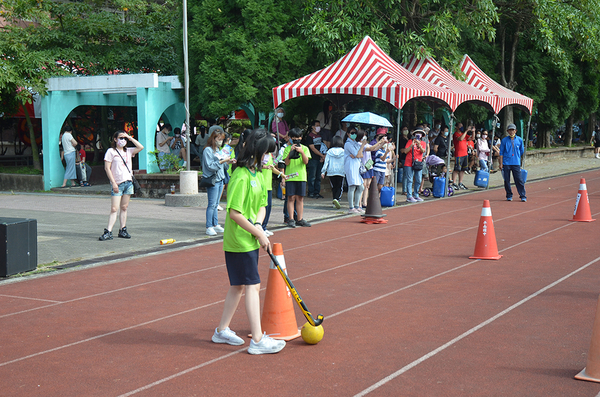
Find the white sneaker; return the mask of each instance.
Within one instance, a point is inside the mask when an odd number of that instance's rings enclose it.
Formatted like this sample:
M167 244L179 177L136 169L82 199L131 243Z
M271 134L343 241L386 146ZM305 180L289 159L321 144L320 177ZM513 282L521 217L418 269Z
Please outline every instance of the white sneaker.
M183 161L183 162L182 166L185 167L187 166L187 161Z
M280 351L285 347L286 343L284 340L276 340L266 335L266 332L258 344L251 339L249 350L248 348L248 353L257 355L262 354L276 353Z
M268 237L272 236L274 233L268 230L264 230L265 235Z
M215 328L215 332L212 337L212 341L215 343L224 343L236 346L242 345L245 343L243 339L236 335L237 334L228 327L223 330L219 332Z
M206 235L212 236L216 236L217 234L217 233L213 227L210 227L206 229Z
M224 228L221 226L217 224L217 225L213 227L214 230L219 233L223 233L224 232Z
M219 211L223 211L223 206L222 208L219 204L217 207L218 212Z

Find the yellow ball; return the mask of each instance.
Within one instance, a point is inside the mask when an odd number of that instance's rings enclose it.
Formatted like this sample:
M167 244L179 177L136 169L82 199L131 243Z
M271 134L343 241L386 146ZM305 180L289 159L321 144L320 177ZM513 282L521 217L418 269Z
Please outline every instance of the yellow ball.
M308 344L316 344L321 341L324 335L324 330L322 325L317 326L313 326L308 322L303 325L301 331L301 335L303 340Z

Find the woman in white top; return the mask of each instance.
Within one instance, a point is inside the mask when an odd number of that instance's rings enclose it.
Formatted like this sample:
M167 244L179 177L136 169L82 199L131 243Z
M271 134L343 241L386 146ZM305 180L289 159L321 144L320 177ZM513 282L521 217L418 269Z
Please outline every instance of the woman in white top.
M135 139L123 131L117 131L113 136L111 147L107 151L104 158L105 166L105 170L110 182L112 188L111 193L111 211L109 217L108 225L103 234L99 239L100 241L113 240L112 229L116 222L117 214L120 208L119 219L121 228L119 230L118 237L125 238L131 238L126 227L127 213L130 197L134 192L132 180L133 179L132 168L132 157L145 148ZM136 147L126 147L128 141L134 144Z
M61 137L61 141L63 149L63 155L66 163L66 167L64 176L64 180L61 188L66 188L67 181L71 178L71 187L79 186L76 180L77 177L75 165L76 161L76 149L77 143L74 139L71 133L73 129L68 125L64 127L64 131Z

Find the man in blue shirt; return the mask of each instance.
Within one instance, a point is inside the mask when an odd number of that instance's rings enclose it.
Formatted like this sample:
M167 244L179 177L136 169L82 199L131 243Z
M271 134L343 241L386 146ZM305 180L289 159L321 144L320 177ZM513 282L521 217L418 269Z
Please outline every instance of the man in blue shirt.
M521 174L521 158L524 153L524 147L522 138L516 136L516 128L515 124L509 124L507 128L508 136L502 139L500 147L499 160L499 167L503 174L504 181L504 185L506 192L506 197L508 201L512 201L512 197L513 195L510 182L510 178L511 170L517 190L522 202L527 202L526 193Z

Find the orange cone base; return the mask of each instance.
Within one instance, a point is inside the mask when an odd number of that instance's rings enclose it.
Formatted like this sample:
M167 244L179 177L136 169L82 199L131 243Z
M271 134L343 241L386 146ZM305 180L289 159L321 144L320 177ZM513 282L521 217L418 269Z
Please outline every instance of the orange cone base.
M580 380L593 382L600 383L600 379L589 376L586 372L586 367L579 373L574 377L575 379Z
M272 339L288 341L295 339L301 336L301 329L298 329L298 332L295 334L286 336L270 335L268 336L272 338ZM248 338L252 338L252 334L248 334Z
M492 260L496 260L500 259L503 255L496 255L498 256L481 257L477 256L472 256L468 258L470 259L475 259Z
M595 219L589 219L585 220L575 219L570 219L570 221L579 222L591 222L597 220Z
M382 217L377 218L371 217L363 217L360 222L362 223L371 224L387 224L388 222L389 221L381 218Z

